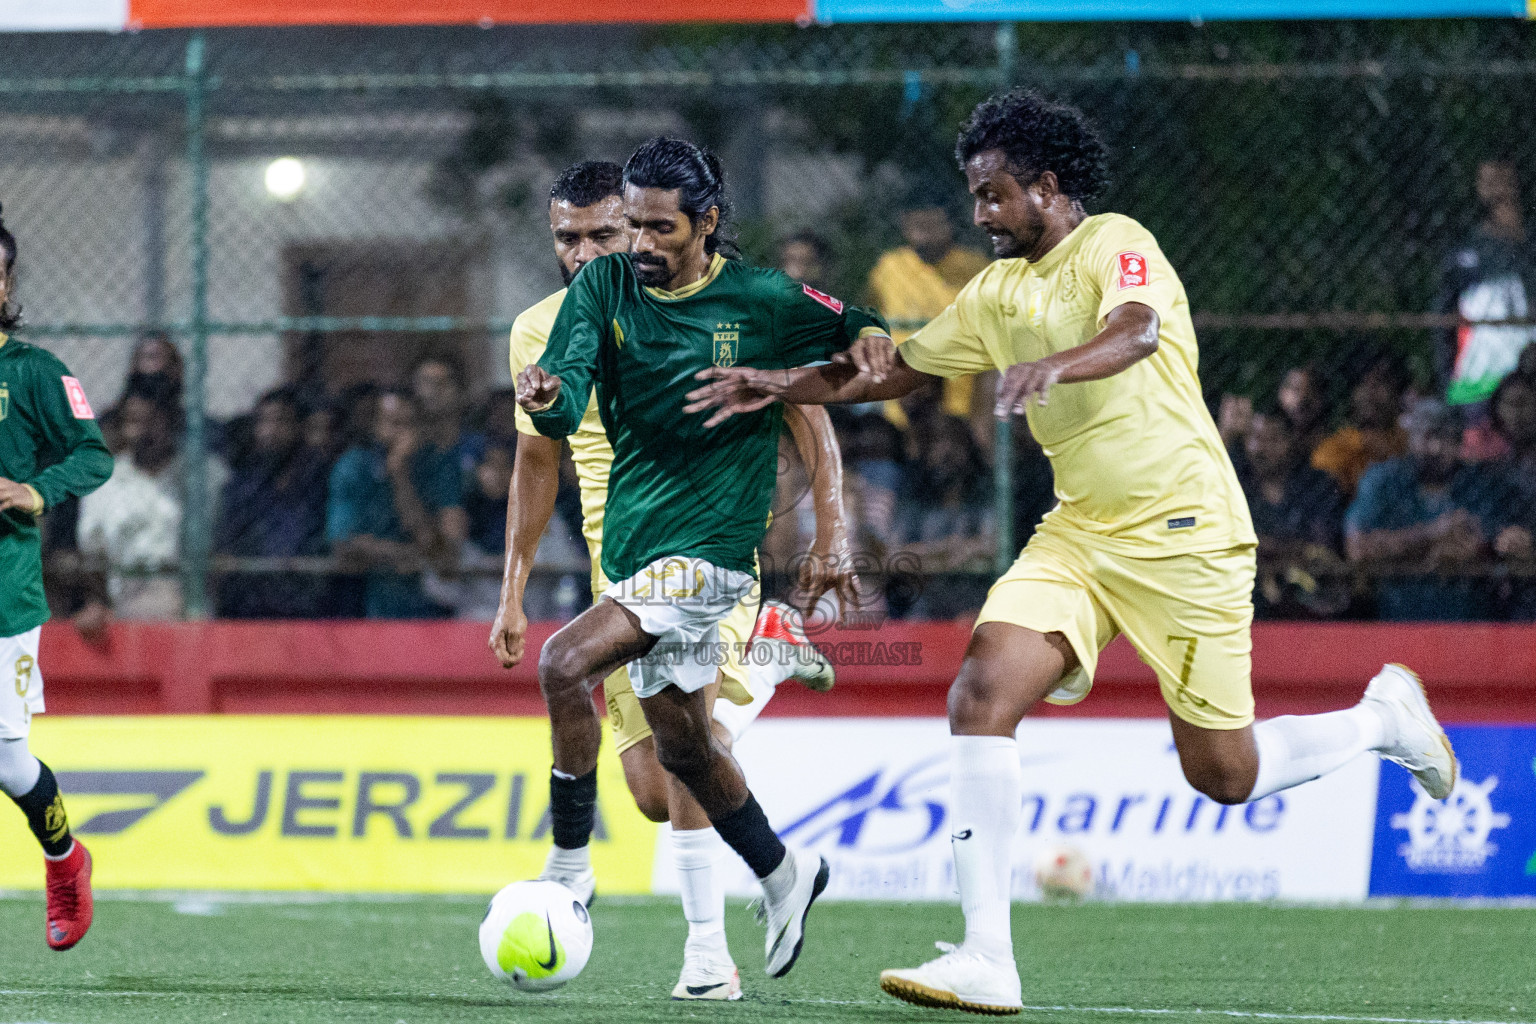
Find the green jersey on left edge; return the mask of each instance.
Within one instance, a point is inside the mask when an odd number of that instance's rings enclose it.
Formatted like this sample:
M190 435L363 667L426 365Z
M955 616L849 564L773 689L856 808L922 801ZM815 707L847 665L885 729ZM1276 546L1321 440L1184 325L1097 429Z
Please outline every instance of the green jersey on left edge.
M92 492L110 477L113 464L82 387L60 360L47 351L0 335L0 477L31 486L42 498L44 511L69 497ZM41 538L36 518L30 510L12 508L0 514L0 638L16 636L44 623L49 616L42 580Z
M713 365L788 368L828 359L868 330L887 332L880 318L801 285L779 271L749 267L715 255L705 278L674 293L640 285L627 254L611 254L588 263L571 283L538 366L563 380L558 397L548 409L530 415L535 427L546 436L563 437L577 429L595 386L599 411L614 452L604 517L603 572L615 582L629 578L656 559L674 555L699 557L726 569L755 573L755 552L766 529L775 482L782 408L778 405L705 429L708 413L684 415L685 395L701 385L694 374Z

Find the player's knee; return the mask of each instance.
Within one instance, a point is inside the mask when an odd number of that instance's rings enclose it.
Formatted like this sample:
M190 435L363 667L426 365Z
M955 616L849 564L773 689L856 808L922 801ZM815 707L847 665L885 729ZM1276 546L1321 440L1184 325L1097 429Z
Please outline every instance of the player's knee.
M626 751L621 757L625 773L626 783L638 809L650 821L660 823L669 821L669 813L665 773L655 756L631 756L640 748L636 747Z
M552 704L583 695L588 672L584 657L580 651L571 646L551 642L545 644L539 658L538 675L541 690L547 703Z
M993 718L1001 688L996 681L989 679L986 670L967 662L948 691L947 708L951 724L960 726L980 724L979 720Z
M1245 803L1252 792L1254 783L1254 771L1248 766L1215 761L1194 765L1184 765L1184 774L1190 785L1203 795L1221 804L1235 805Z

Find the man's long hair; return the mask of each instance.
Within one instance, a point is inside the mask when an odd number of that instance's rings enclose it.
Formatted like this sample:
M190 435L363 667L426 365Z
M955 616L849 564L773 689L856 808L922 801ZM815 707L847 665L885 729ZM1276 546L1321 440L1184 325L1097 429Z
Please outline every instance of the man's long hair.
M712 206L718 210L718 222L714 232L705 239L705 252L712 255L717 252L727 259L739 259L740 253L732 233L727 231L728 219L734 210L727 198L723 170L718 158L706 149L685 140L657 137L642 144L630 157L623 170L624 184L639 187L678 191L679 208L695 225Z

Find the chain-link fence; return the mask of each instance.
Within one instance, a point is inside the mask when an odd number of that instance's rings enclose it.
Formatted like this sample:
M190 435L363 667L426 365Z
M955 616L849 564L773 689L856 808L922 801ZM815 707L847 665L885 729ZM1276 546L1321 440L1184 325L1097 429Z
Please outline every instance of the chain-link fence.
M120 608L129 614L355 614L365 610L362 577L337 573L332 462L345 447L370 442L378 390L401 386L432 357L462 372L469 439L452 452L481 559L464 572L429 570L429 606L480 615L493 606L511 436L505 335L515 315L559 286L542 196L558 170L578 158L622 159L648 135L683 133L722 154L749 259L774 264L797 239L818 285L855 300L874 293L904 327L935 313L902 296L934 281L953 290L983 249L952 154L956 124L977 100L1004 84L1027 84L1088 111L1111 146L1113 186L1098 208L1131 214L1152 229L1184 281L1201 335L1203 383L1242 464L1250 461L1246 399L1262 413L1275 404L1287 369L1310 365L1311 406L1287 404L1296 445L1313 447L1339 427L1358 426L1350 459L1400 454L1406 441L1357 386L1398 360L1420 394L1444 393L1478 320L1500 321L1492 382L1523 343L1534 263L1505 183L1536 181L1535 30L1514 22L1171 25L329 30L0 37L0 203L21 247L16 296L26 307L25 337L55 350L79 376L127 460L160 430L175 442L126 477L143 489L50 516L51 575L64 610L90 599L104 558ZM886 572L893 610L944 616L974 609L993 561L1010 559L1049 500L1049 469L1022 431L993 433L984 380L944 394L943 409L971 422L964 434L901 413L841 421L867 545L886 560L901 550L924 550L928 573ZM1478 600L1441 604L1455 615L1498 615L1491 593L1518 604L1528 513L1421 500L1444 536L1375 563L1427 560ZM1275 606L1301 614L1371 613L1377 579L1350 570L1339 521L1271 573ZM581 546L573 529L547 543L548 586L537 613L567 614L584 588ZM1487 465L1524 465L1523 423L1484 428L1486 405L1472 401L1467 447ZM940 495L950 512L932 537L908 496ZM924 254L886 267L884 295L877 263L911 239ZM1348 466L1337 475L1339 517L1360 476ZM781 542L790 551L809 529L784 513ZM931 238L936 209L954 226L949 251ZM1442 516L1464 506L1481 522L1458 533ZM257 399L280 387L285 396L262 414ZM970 473L952 480L957 444ZM394 553L408 579L422 567Z

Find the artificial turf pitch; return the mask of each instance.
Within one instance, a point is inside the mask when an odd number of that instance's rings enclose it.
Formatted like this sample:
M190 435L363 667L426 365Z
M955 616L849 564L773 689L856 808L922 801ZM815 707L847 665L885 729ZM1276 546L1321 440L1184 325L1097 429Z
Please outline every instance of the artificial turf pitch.
M762 975L762 935L741 905L729 909L728 929L747 995L729 1005L671 1002L686 928L675 900L600 898L594 908L595 950L584 975L556 994L524 996L493 980L480 962L475 936L484 903L463 899L344 900L314 902L107 897L98 901L94 928L77 949L59 955L44 946L41 896L0 898L0 1023L166 1022L447 1022L860 1021L981 1020L962 1013L911 1008L880 993L877 976L884 967L913 965L934 955L933 940L958 938L959 910L944 904L826 903L811 916L805 954L789 977L773 982ZM1536 909L1427 906L1320 908L1261 905L1090 905L1015 907L1014 928L1024 981L1025 1020L1051 1024L1348 1022L1536 1022Z

